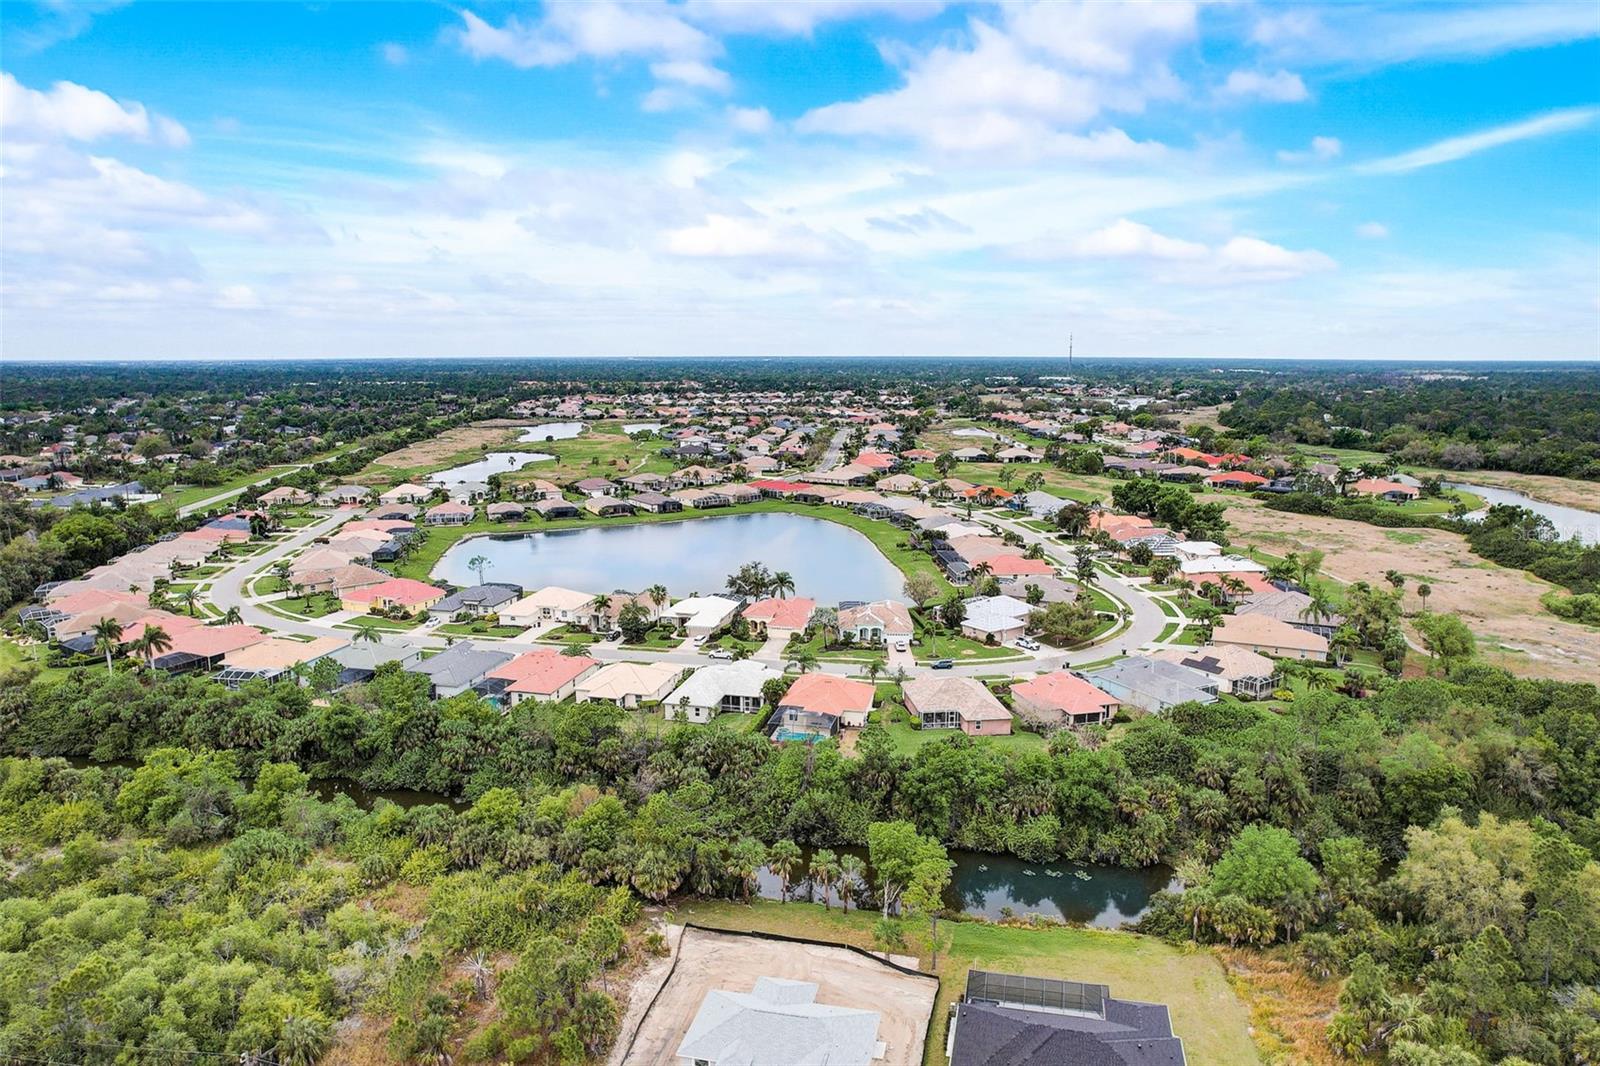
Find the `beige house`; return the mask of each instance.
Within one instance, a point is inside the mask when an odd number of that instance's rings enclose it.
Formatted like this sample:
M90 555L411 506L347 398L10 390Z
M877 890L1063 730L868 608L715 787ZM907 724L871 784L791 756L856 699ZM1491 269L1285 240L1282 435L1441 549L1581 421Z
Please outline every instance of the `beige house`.
M567 624L586 620L592 613L594 594L553 586L547 586L527 595L500 611L500 621L506 625L530 627L547 624Z
M1225 617L1214 627L1211 643L1219 647L1236 646L1270 657L1314 661L1322 661L1328 659L1329 641L1318 634L1300 629L1281 620L1263 615L1246 614Z
M982 682L972 678L956 677L944 677L908 681L901 687L905 709L918 720L922 729L956 728L971 736L1009 735L1012 730L1011 714Z
M575 698L581 702L610 702L631 710L645 703L660 703L670 693L684 672L683 667L665 663L645 663L615 662L603 667L578 681Z
M887 642L902 639L910 639L914 628L909 611L904 604L894 601L875 601L852 607L842 608L838 611L838 625L840 633L851 633L857 641L867 643L875 641Z

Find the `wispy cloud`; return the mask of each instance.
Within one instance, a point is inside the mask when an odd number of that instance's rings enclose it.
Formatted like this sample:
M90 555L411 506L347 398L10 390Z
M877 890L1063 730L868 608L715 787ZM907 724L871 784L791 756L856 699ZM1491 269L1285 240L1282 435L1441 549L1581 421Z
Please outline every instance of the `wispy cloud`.
M1559 110L1479 132L1446 139L1407 152L1359 165L1353 169L1362 174L1391 174L1404 173L1459 160L1500 146L1580 129L1593 123L1600 114L1600 107L1583 107Z

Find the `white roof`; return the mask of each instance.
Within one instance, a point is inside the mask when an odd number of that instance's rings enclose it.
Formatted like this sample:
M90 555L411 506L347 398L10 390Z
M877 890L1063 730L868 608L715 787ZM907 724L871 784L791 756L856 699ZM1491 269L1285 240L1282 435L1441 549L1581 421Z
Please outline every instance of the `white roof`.
M594 594L555 586L547 586L527 595L513 605L512 609L549 608L568 611L581 609L595 599Z
M665 702L668 707L679 705L686 699L689 706L712 707L718 705L725 696L734 695L758 699L766 681L783 676L778 671L756 660L747 659L739 661L702 667L667 697Z
M1184 559L1179 563L1183 574L1207 574L1248 572L1265 573L1268 568L1262 564L1238 555L1227 555L1188 559Z
M1179 542L1177 546L1177 553L1180 557L1196 559L1218 556L1222 554L1221 546L1213 542L1200 540Z
M679 1058L711 1062L723 1066L743 1066L781 1061L792 1066L868 1066L877 1055L879 1012L856 1008L815 1003L816 984L760 977L750 993L716 989L708 991L695 1018L677 1051Z
M976 597L966 601L966 613L962 626L990 632L1013 628L1025 619L1035 609L1023 601L1007 595Z
M684 619L689 626L701 625L708 626L717 625L729 617L740 606L739 602L725 597L715 596L685 598L675 603L664 612L673 617Z

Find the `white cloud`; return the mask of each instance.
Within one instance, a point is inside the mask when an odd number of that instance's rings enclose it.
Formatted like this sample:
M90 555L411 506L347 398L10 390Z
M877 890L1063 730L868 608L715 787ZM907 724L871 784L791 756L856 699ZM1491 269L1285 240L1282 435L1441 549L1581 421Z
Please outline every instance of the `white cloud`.
M45 92L25 87L8 73L0 73L0 126L13 138L48 141L63 140L90 142L109 137L124 137L182 147L191 143L186 129L175 120L150 113L141 102L122 103L102 92L68 81L58 81Z
M1442 140L1417 149L1357 166L1357 172L1368 174L1388 174L1403 173L1454 161L1494 148L1520 141L1563 133L1589 126L1600 116L1600 107L1579 107L1550 112L1521 121L1466 135Z
M1302 163L1330 161L1340 156L1343 150L1342 142L1337 138L1326 136L1314 136L1305 150L1281 150L1277 152L1277 157L1280 161L1298 164Z
M1300 102L1309 98L1309 93L1300 75L1284 70L1268 73L1241 69L1231 72L1220 91L1223 96L1238 99L1253 99L1279 103Z
M939 0L798 0L771 2L755 2L751 0L689 0L684 9L687 17L698 24L731 32L766 33L809 36L820 24L856 19L881 14L908 20L922 19L938 13L945 5Z
M973 234L971 227L934 208L926 206L914 211L901 212L886 216L874 216L866 219L867 228L903 235L919 235L929 233Z
M658 80L671 82L726 94L731 88L731 80L727 73L708 64L694 60L680 59L651 63L650 71Z
M251 286L242 284L222 286L217 295L216 306L223 309L234 310L250 310L259 308L262 304L259 296Z
M1355 231L1358 237L1371 240L1379 240L1387 238L1390 234L1388 227L1382 223L1374 221L1358 224Z
M395 42L384 42L379 47L379 53L384 62L392 66L402 66L408 63L410 58L409 51L405 46Z
M1314 12L1302 9L1280 11L1268 8L1252 29L1251 39L1286 59L1317 64L1392 64L1416 60L1492 55L1522 49L1600 37L1600 5L1562 0L1514 0L1508 3L1453 4L1426 4L1385 8L1362 4L1326 5Z
M1010 31L1019 39L1074 69L1112 75L1128 75L1140 66L1159 62L1172 47L1196 37L1198 5L1184 0L1165 2L1118 4L1094 2L1048 2L1020 5L1006 10Z
M1071 260L1144 262L1156 270L1157 279L1164 282L1206 286L1222 283L1286 280L1334 268L1336 264L1325 254L1312 250L1295 251L1254 237L1233 236L1218 247L1161 233L1146 225L1124 218L1071 240L1048 238L1030 241L1007 250L1010 259L1043 262Z
M701 224L670 231L665 236L665 249L672 255L691 258L762 260L769 263L816 262L837 258L838 248L804 225L776 223L764 218L736 217L715 214L707 217Z
M762 134L770 131L773 125L773 116L765 107L731 107L727 109L727 118L735 130L749 134Z
M457 34L460 45L470 55L477 59L499 58L522 68L562 65L582 57L609 59L627 56L701 58L716 54L721 49L712 38L680 18L674 9L662 3L623 4L609 0L582 3L547 5L544 18L533 23L512 15L498 28L470 11L460 11L465 27Z

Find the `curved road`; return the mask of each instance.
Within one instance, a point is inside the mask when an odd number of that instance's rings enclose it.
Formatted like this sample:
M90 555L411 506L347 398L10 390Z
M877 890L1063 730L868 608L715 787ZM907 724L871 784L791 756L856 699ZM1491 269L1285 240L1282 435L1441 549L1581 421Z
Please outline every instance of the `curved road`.
M1136 651L1142 646L1155 640L1172 620L1150 599L1117 576L1101 571L1097 584L1104 593L1132 609L1129 627L1110 639L1067 652L1048 651L1033 655L1030 661L1018 661L960 664L947 671L934 671L925 665L910 669L911 676L970 676L1053 671ZM294 620L266 610L246 596L243 589L249 578L355 517L357 512L342 509L274 544L269 550L243 559L213 580L208 596L222 612L237 606L245 623L277 632L317 637L332 636L350 639L352 631L313 621ZM602 644L590 647L586 653L601 661L661 662L687 666L702 666L717 661L697 651L643 651ZM425 629L382 632L383 643L390 646L441 649L447 646L447 638ZM1053 555L1060 545L1014 520L985 516L984 520L1000 528L1016 532L1026 543L1040 543ZM527 639L471 638L474 643L522 648L547 647ZM826 660L817 667L824 672L848 676L855 664Z

